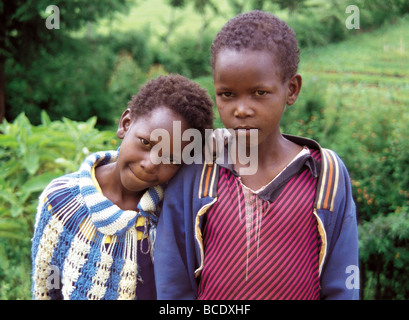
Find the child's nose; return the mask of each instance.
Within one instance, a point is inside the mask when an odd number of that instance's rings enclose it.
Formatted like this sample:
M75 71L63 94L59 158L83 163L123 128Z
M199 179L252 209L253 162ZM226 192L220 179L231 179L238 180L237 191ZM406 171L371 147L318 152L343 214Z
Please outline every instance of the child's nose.
M245 101L238 101L238 103L236 105L234 112L234 116L238 118L245 118L253 115L254 113L254 111L250 104L244 100Z
M157 165L158 164L153 163L148 154L148 156L143 159L140 164L142 168L143 168L146 173L154 173L156 169Z

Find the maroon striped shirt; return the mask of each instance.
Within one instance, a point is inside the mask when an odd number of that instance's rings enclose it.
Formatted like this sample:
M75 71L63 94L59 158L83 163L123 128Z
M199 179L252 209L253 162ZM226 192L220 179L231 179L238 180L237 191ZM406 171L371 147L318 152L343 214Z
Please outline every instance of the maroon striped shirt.
M319 254L321 242L317 227L317 221L313 213L313 206L317 180L307 166L302 166L296 174L288 179L284 187L280 189L272 202L263 200L255 194L244 190L237 177L229 170L221 167L218 184L218 200L208 211L205 218L205 226L203 232L204 256L204 266L201 274L198 299L241 299L245 300L268 299L319 299ZM313 157L320 161L319 151L312 151ZM281 174L286 174L286 170Z

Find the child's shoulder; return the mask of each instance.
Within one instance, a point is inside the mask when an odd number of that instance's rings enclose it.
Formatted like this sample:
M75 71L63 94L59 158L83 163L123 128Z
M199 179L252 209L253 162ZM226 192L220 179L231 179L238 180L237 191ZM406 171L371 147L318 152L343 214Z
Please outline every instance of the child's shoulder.
M323 162L324 168L334 168L332 169L339 168L345 170L346 168L340 156L333 150L320 145L320 143L315 140L308 138L293 135L283 134L285 138L301 146L305 146L309 148L311 152L311 154L314 158Z
M330 173L335 173L339 175L345 171L347 171L347 169L343 161L339 155L333 150L328 148L322 148L320 149L321 161L324 165L324 169Z
M317 209L324 209L332 211L336 208L350 190L350 180L347 168L338 154L333 150L326 148L321 148L321 166L319 184L317 192L316 204Z
M183 164L179 171L177 173L170 181L177 181L192 180L196 180L200 174L204 169L202 168L206 167L206 165L204 161L203 162L199 162L190 164ZM209 164L212 165L214 164Z
M79 173L77 172L72 172L74 173L69 173L53 179L47 186L44 190L43 193L51 193L58 189L58 190L66 188L71 188L79 185Z
M70 198L74 198L79 192L79 172L73 172L54 179L49 183L40 196L40 203L47 203L47 206L50 206L54 208L58 207L58 203L66 201Z

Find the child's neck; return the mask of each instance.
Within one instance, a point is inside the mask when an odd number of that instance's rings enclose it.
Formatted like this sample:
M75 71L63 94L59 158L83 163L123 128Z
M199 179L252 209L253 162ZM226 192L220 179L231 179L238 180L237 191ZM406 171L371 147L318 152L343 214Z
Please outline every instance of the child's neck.
M95 172L95 176L102 191L103 195L116 205L123 210L136 210L138 204L143 193L143 192L135 193L137 192L130 192L119 187L117 187L122 185L116 170L117 170L116 164L113 163L102 166L96 168Z
M257 190L264 186L274 179L296 156L302 149L302 147L288 140L281 135L280 138L272 141L266 141L258 146L257 169L256 173L249 175L241 175L241 179L244 185L254 190ZM239 169L248 166L239 163L237 156L236 161L233 168L239 173Z

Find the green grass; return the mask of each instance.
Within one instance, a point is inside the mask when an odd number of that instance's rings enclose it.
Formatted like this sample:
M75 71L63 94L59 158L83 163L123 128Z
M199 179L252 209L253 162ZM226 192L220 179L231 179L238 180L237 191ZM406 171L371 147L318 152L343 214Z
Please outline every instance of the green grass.
M318 48L304 50L302 53L299 71L303 76L303 81L306 88L312 82L318 82L325 91L325 113L337 112L343 124L350 126L350 134L361 135L373 135L377 126L375 122L384 117L397 126L407 126L409 115L407 108L409 101L409 15L394 23L372 32L364 33L354 36L345 41Z
M300 72L305 75L307 80L312 77L318 77L327 81L329 85L341 85L348 84L353 87L356 87L359 94L362 94L362 86L370 88L376 87L380 91L389 91L393 94L396 90L403 101L407 101L409 90L403 90L409 88L409 17L401 19L393 25L389 25L376 31L357 35L341 43L331 44L325 47L306 50L301 54Z

